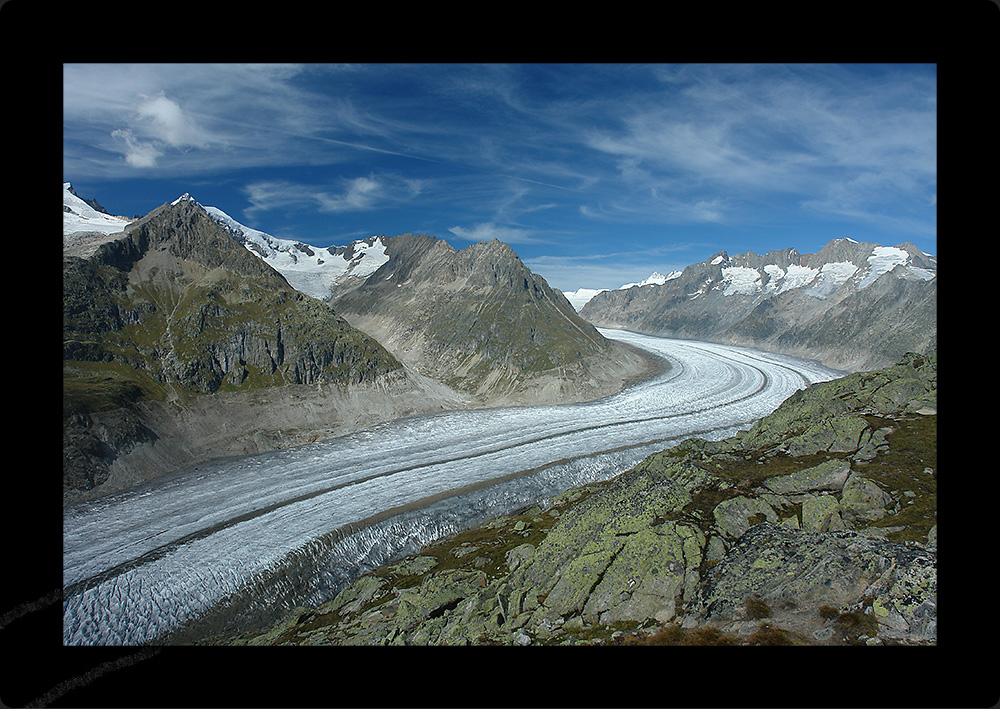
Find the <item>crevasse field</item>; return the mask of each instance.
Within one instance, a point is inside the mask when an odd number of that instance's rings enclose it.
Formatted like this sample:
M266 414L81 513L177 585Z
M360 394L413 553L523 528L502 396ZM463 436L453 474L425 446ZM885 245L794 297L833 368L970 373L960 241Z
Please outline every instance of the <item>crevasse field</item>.
M613 477L653 453L692 436L721 440L766 415L799 388L843 374L810 361L736 347L602 330L603 335L641 347L666 358L672 367L663 375L600 401L583 404L452 412L395 421L358 433L289 450L202 465L128 492L69 508L64 513L63 643L74 645L126 645L162 642L182 627L189 636L236 630L277 619L295 606L322 604L358 575L444 536L550 497L570 487Z

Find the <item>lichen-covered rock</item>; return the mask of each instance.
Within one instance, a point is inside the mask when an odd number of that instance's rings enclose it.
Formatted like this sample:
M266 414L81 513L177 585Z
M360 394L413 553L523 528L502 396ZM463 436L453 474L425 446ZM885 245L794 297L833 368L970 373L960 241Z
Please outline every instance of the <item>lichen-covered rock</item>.
M686 525L669 522L651 529L630 535L591 593L583 610L585 617L598 616L599 622L605 625L624 620L643 621L652 617L664 622L675 616L675 599L692 595L698 580L698 572L705 543L704 535L699 529Z
M919 548L868 537L852 531L817 533L789 530L766 523L753 527L734 544L725 557L708 571L693 610L710 620L727 621L739 617L747 597L761 598L772 608L780 608L783 601L792 601L797 609L816 614L821 606L840 608L868 603L862 610L872 610L879 621L879 632L892 637L912 637L931 639L936 638L936 555Z
M744 533L757 521L762 521L759 517L775 524L779 521L777 514L771 506L763 499L738 496L719 503L715 508L713 513L718 530L728 539L734 539L739 537Z
M841 506L837 498L831 495L820 495L816 496L810 496L802 503L802 517L801 528L807 531L824 532L845 529L841 514Z
M442 615L445 611L455 608L461 600L478 592L485 586L485 574L479 571L468 571L456 569L450 569L426 576L422 584L418 588L402 590L396 615L396 624L402 629L411 629L424 620Z
M794 473L770 478L764 481L763 485L774 493L786 495L821 490L838 490L842 489L851 471L849 460L833 459L820 464Z
M804 456L822 452L854 452L860 448L862 435L869 429L870 425L862 416L846 415L823 420L811 425L801 433L789 438L781 444L780 448L791 456Z
M852 474L845 484L843 489L840 503L845 517L852 523L858 520L867 521L877 521L886 515L885 507L892 502L892 497L874 482L858 474Z
M352 584L343 590L328 606L327 611L337 611L343 614L354 613L358 612L363 606L371 601L379 591L383 591L387 584L385 580L375 576L365 575L355 580Z
M533 556L535 549L534 545L529 543L525 543L507 552L505 559L508 568L512 571L518 567Z

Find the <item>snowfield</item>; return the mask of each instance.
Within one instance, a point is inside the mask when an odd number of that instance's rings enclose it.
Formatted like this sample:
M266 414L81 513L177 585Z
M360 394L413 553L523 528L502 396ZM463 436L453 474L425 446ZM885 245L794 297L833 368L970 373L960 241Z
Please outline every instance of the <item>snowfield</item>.
M335 287L349 277L366 278L374 273L390 259L385 251L385 237L377 236L354 242L347 246L322 248L314 247L292 240L278 238L240 223L218 208L209 206L203 208L219 223L225 227L253 253L262 259L282 274L293 288L321 300L327 300Z
M642 347L667 359L672 367L661 376L600 401L583 404L452 412L394 421L352 435L284 451L199 466L131 491L65 509L63 642L73 645L152 643L189 622L202 634L240 629L240 617L276 620L298 605L316 605L328 599L360 573L417 549L437 538L546 499L570 487L613 477L651 454L691 436L723 439L769 413L799 388L841 374L813 362L741 348L602 330L604 335Z
M63 186L64 208L63 212L64 224L64 236L75 232L88 231L94 231L106 234L121 232L132 221L125 217L109 215L95 209L71 192L71 183L65 182Z

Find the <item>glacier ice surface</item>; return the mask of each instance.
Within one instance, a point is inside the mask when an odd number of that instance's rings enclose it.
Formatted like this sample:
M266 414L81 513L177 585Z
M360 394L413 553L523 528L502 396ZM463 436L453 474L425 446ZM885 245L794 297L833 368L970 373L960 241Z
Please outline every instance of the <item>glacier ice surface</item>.
M64 510L64 644L129 644L156 643L170 633L193 628L203 633L240 629L241 624L270 622L292 607L322 603L360 573L411 552L440 537L549 498L570 487L607 478L626 470L648 455L693 435L718 440L752 424L801 387L841 375L817 363L743 348L602 330L606 336L637 345L666 358L672 367L662 375L600 401L579 404L447 412L385 423L358 433L282 451L202 465L133 490Z

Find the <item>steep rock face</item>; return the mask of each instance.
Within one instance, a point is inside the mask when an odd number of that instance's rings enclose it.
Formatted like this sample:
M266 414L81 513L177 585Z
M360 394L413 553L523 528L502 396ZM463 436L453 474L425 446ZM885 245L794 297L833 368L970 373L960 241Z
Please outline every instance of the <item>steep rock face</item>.
M830 366L851 371L889 366L907 351L929 351L936 347L937 318L936 261L909 243L888 247L842 239L830 242L819 253L803 255L793 249L771 252L762 256L751 252L731 257L722 251L703 263L687 266L679 277L657 284L600 293L583 307L580 315L598 326L625 328L647 333L752 346L771 351L819 359Z
M269 383L361 382L400 366L380 345L350 326L326 305L293 290L282 276L250 253L216 225L195 202L184 200L158 209L129 227L122 238L102 243L90 258L64 257L64 360L113 362L139 369L166 386L202 393L214 393L226 382L238 387L250 377Z
M136 444L157 439L133 407L140 402L168 402L183 409L198 395L245 392L285 385L366 385L402 369L400 363L373 339L351 327L327 305L294 290L281 275L248 251L191 199L181 199L157 209L117 234L76 234L64 240L63 324L64 342L64 478L69 489L89 489L106 479L113 461ZM132 406L128 427L115 426L105 414L102 425L95 425L92 416Z
M717 644L935 644L937 639L936 356L909 355L887 370L858 373L803 389L748 431L719 443L693 439L652 456L618 478L567 491L546 503L444 540L354 581L331 601L313 610L301 609L275 627L209 642L228 644L572 644L584 643Z
M335 295L330 303L351 323L375 337L395 355L418 372L496 404L527 399L549 390L557 401L590 398L619 389L623 381L643 370L641 358L602 337L593 326L581 319L563 295L527 269L507 243L482 241L459 252L444 242L425 235L406 234L388 239L385 252L389 260L358 287Z

